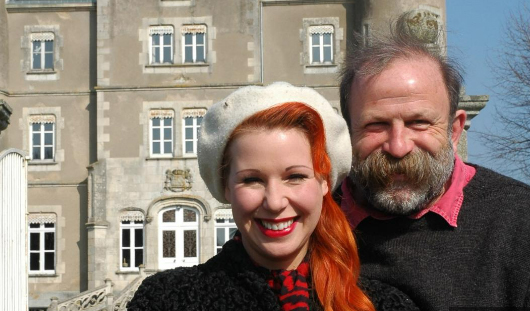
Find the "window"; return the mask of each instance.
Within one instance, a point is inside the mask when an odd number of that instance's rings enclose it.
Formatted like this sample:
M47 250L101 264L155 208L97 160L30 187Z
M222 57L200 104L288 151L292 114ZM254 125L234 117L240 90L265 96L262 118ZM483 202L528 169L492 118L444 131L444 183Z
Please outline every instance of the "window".
M215 242L216 253L218 253L222 250L222 246L229 240L233 238L237 230L235 223L232 217L224 219L218 219L216 214L215 233L215 238L216 244Z
M51 115L43 115L39 116L30 116L30 136L31 156L32 160L54 160L55 152L55 116Z
M43 222L32 222L30 217L29 230L29 274L55 274L55 223Z
M159 239L160 269L167 269L180 266L192 266L198 264L199 252L199 245L198 226L199 214L195 209L181 206L175 206L161 210L159 214Z
M121 270L137 270L139 266L144 263L143 255L144 253L144 236L143 221L135 220L121 220L121 234L120 238L121 242L120 264Z
M152 110L150 113L150 139L151 143L150 154L153 157L172 157L173 153L173 125L174 115L173 110Z
M182 45L183 49L182 53L183 57L183 63L206 63L206 31L207 29L205 25L185 25L181 30L183 38L182 37L183 43Z
M200 127L202 122L203 116L206 112L206 109L189 109L183 111L183 154L186 156L193 156L197 154L197 144Z
M322 26L313 26L309 28L310 42L310 58L312 64L333 64L333 36L334 30L333 26L329 25L324 25Z
M47 33L33 33L31 36L32 55L31 62L31 70L54 70L54 34L46 32Z
M169 64L173 63L173 39L174 31L172 26L156 26L150 28L150 47L151 45L150 54L150 64Z

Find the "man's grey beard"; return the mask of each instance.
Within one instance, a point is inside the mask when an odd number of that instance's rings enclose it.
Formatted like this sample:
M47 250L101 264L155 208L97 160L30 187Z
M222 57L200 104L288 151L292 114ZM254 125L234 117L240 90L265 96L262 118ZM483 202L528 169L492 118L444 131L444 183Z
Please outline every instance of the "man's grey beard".
M371 207L387 214L396 215L409 215L424 209L428 207L429 203L443 192L445 184L451 176L454 166L455 159L452 144L448 141L434 156L424 150L418 149L399 159L380 151L375 151L364 160L360 160L354 155L350 177L357 188L361 190ZM401 175L403 179L394 181L392 176Z

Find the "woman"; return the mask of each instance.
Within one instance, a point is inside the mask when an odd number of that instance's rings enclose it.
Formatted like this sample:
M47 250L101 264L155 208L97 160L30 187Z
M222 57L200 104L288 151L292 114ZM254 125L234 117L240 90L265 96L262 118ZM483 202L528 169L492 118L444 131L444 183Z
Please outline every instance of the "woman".
M346 124L323 97L312 89L295 87L285 83L276 83L266 87L248 87L240 89L212 107L205 116L202 124L198 157L201 176L217 201L231 204L235 222L239 230L235 238L225 244L222 251L204 264L189 268L179 268L159 273L145 280L128 306L128 310L330 310L338 311L361 310L374 310L372 303L358 285L359 263L355 242L347 221L331 195L332 190L349 172L352 154ZM379 307L385 310L413 310L414 306L407 297L393 288L377 282L366 282L365 290Z

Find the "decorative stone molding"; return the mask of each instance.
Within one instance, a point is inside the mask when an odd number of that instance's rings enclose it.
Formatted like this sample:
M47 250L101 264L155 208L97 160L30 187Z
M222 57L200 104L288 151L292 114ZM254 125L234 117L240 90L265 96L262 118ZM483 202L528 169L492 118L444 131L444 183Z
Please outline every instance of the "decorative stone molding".
M184 170L180 169L170 170L169 169L165 171L166 176L165 185L164 189L170 191L176 192L180 192L191 189L193 180L189 169Z
M28 122L29 124L38 123L54 123L56 122L55 117L54 115L31 115L30 117L29 115Z
M40 33L32 33L30 37L30 41L53 41L55 36L54 35L52 32L44 32Z
M157 35L172 34L174 33L174 29L173 26L153 26L149 28L149 35Z
M189 33L193 34L198 33L207 33L207 27L204 25L185 25L181 27L181 33L185 34Z
M201 108L197 108L199 109L183 109L182 112L182 118L187 118L202 117L206 114L207 110L208 109Z
M143 213L140 211L125 211L120 214L120 222L127 221L144 221L145 217Z
M309 33L310 35L315 34L333 34L334 32L334 27L330 25L322 25L318 26L313 26L309 27Z
M219 208L215 213L215 215L214 217L216 220L233 219L233 215L232 210L230 207L221 207L223 208Z
M28 216L28 223L31 224L47 224L51 223L55 224L57 221L57 215L52 213L30 213Z
M174 118L174 111L170 109L153 109L155 110L150 110L149 115L149 119L158 118L164 119L165 118Z
M439 36L441 32L440 15L428 10L423 9L419 9L408 13L408 18L406 19L404 24L400 25L407 32L416 38L425 43L432 44L439 44Z

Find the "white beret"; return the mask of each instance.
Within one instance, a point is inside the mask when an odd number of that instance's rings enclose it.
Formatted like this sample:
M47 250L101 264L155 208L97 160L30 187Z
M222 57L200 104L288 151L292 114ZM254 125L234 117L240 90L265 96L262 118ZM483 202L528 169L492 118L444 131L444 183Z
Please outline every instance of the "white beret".
M221 169L223 154L228 138L234 129L245 119L258 112L274 106L289 102L301 102L311 107L318 112L323 121L326 135L326 149L331 161L332 168L330 176L331 188L335 189L350 171L352 158L352 150L348 128L345 121L333 108L326 99L313 89L305 87L297 87L285 82L276 82L266 87L252 86L240 88L221 101L213 105L204 116L201 126L198 142L198 162L201 176L214 198L223 203L228 203L224 196L224 190L222 182Z

